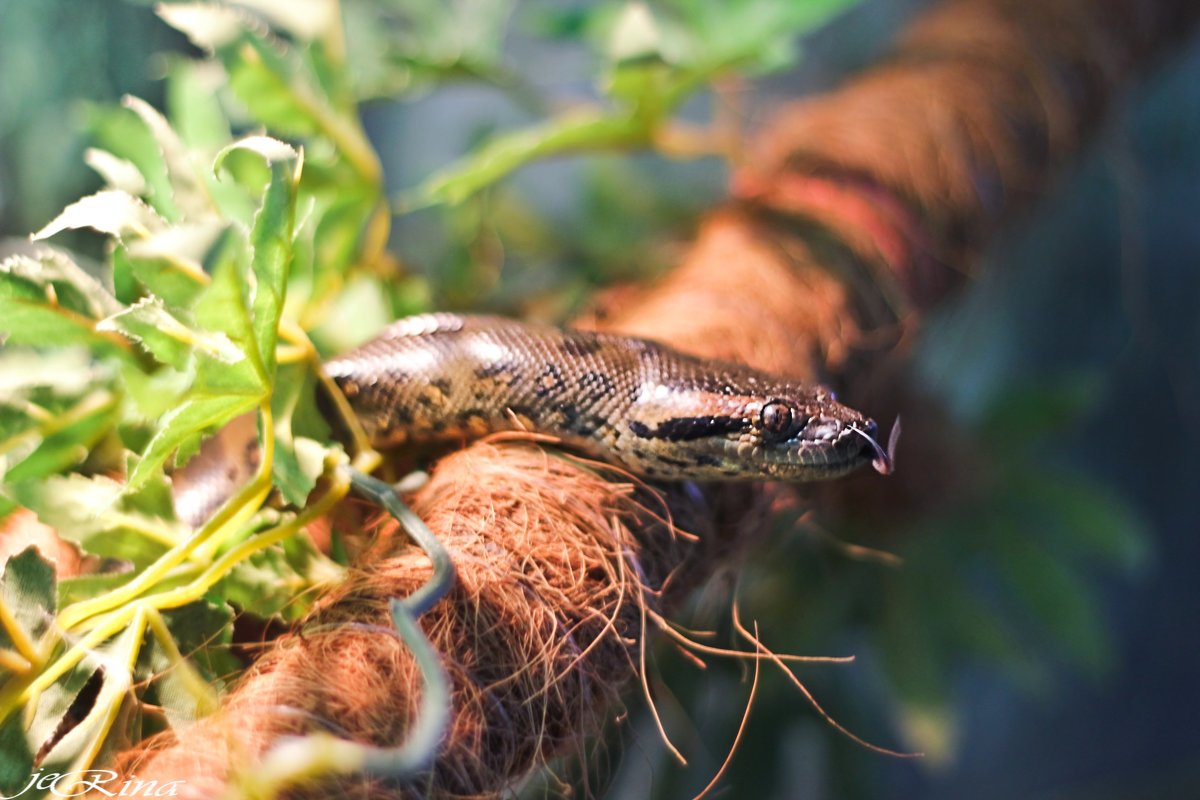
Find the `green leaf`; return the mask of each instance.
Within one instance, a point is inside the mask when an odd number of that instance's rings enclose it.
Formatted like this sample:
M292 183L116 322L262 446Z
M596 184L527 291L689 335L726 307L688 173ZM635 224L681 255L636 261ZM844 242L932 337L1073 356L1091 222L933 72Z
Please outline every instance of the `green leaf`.
M227 604L206 599L164 612L164 620L180 651L191 659L196 666L210 682L217 682L240 671L240 666L228 649L233 640L234 612Z
M36 642L49 628L56 612L56 579L53 565L42 557L36 548L31 546L20 553L8 559L0 576L0 600L22 633L30 642ZM13 641L8 631L0 625L0 646L12 649Z
M261 14L275 27L283 29L298 39L306 42L315 40L339 24L339 6L336 0L240 0L242 6L253 10Z
M103 353L125 357L129 355L113 341L95 330L96 317L120 307L113 298L77 267L71 271L69 261L52 252L35 259L19 255L0 262L0 340L7 339L6 344L27 344L41 347L83 344Z
M218 588L230 603L263 619L279 616L286 621L293 621L304 617L310 608L312 597L305 593L318 583L332 579L341 574L341 569L316 551L308 537L301 535L288 540L285 544L262 551L239 563Z
M131 570L135 567L131 561L125 561L105 572L84 574L59 580L57 595L59 606L64 608L74 603L99 596L128 582L131 578Z
M140 199L124 191L110 189L101 191L69 205L53 220L32 236L36 240L45 239L67 229L90 228L117 238L132 237L146 237L166 226L166 221Z
M56 303L76 312L97 318L114 312L121 307L108 290L63 252L44 245L33 256L15 255L0 263L0 273L6 273L43 287L49 286L53 287Z
M145 196L148 192L148 186L145 179L136 165L105 150L90 147L84 154L85 163L98 173L105 181L108 188L125 192L135 196Z
M1048 677L1038 661L1032 657L1022 642L1011 631L1000 613L986 606L965 586L961 572L942 571L936 580L928 580L927 591L935 596L934 614L929 621L944 630L949 650L967 657L977 657L981 663L991 666L1002 666L1023 680L1025 685L1031 687L1045 685Z
M40 750L54 737L58 735L68 713L84 688L93 679L98 667L89 659L71 669L67 674L49 687L38 698L27 733L28 741ZM61 739L50 752L43 754L39 766L43 769L49 768L51 772L58 771L69 762L76 748L60 748Z
M413 192L409 209L438 204L458 204L526 163L539 158L593 150L642 146L648 142L651 131L639 119L623 115L610 115L594 110L586 110L567 114L531 128L498 136L459 161L431 177Z
M321 131L321 119L336 116L319 95L311 75L307 74L295 53L281 42L247 31L235 43L223 46L219 51L230 77L230 88L253 118L268 129L283 135L305 137Z
M112 342L97 334L94 329L94 321L74 314L58 305L41 289L31 284L12 279L0 269L0 333L7 337L5 343L47 346L60 346L84 344L106 352L118 351Z
M332 300L327 314L319 326L310 333L314 341L319 341L326 352L344 352L367 341L395 318L386 298L385 290L376 279L365 276L359 276L350 280ZM415 310L425 311L427 306Z
M194 374L166 367L147 373L139 365L123 364L120 371L120 380L128 398L133 401L131 417L140 416L139 423L154 423L180 402L194 380ZM142 429L136 425L132 431L124 432L126 446L136 450L146 442L145 437L131 444L128 436Z
M1000 394L990 405L980 422L981 430L990 442L1009 450L1043 438L1048 432L1061 430L1079 419L1087 409L1095 404L1096 398L1104 396L1100 374L1079 372L1060 377L1048 384L1044 382L1016 387Z
M193 351L225 364L233 364L244 359L246 355L229 340L226 334L198 331L188 327L171 314L158 297L146 297L134 305L100 322L95 328L99 331L110 330L119 332L139 344L161 362L181 370L185 369Z
M91 107L89 111L89 128L95 143L119 158L132 162L146 181L146 200L162 217L172 220L178 219L179 213L171 198L172 191L163 157L149 130L141 119L129 109L112 107Z
M113 255L114 269L126 273L149 293L159 296L171 307L190 308L210 281L203 267L203 262L226 228L225 224L214 221L175 225L145 239L117 247Z
M259 398L253 396L221 394L217 395L200 394L189 397L163 418L160 428L151 440L141 458L129 477L127 486L129 491L137 490L162 468L167 459L187 440L200 435L207 430L218 427L235 417L256 407Z
M230 125L220 102L219 95L224 86L225 74L216 63L198 62L180 58L172 61L168 70L166 86L166 104L169 117L180 138L194 151L215 153L232 139Z
M113 735L108 726L130 694L134 683L132 671L142 645L144 629L137 625L126 628L117 639L89 654L76 671L94 669L102 683L87 715L70 729L47 754L42 764L46 770L80 774L79 778L86 781L91 761L88 753L90 746L97 737L103 735L107 738ZM35 719L35 725L41 722L48 726L53 722L57 728L56 717L61 720L61 714L47 713L43 718L40 712L50 699L44 694Z
M36 642L49 628L56 612L55 575L53 566L40 556L36 548L31 547L8 559L0 576L0 600L18 631L17 635L31 643ZM0 723L0 791L6 796L15 796L26 786L33 771L33 760L41 744L38 731L26 731L22 714L14 713ZM0 646L12 650L14 645L10 632L0 624Z
M51 432L22 460L12 466L3 476L7 483L16 483L41 477L66 470L82 462L99 439L113 427L120 411L115 397L105 390L98 390L78 403L78 417L69 424Z
M1053 637L1062 652L1095 676L1108 668L1108 639L1099 618L1091 593L1075 571L1054 554L1033 540L1021 530L1005 529L998 532L995 549L997 567L1012 587L1014 600L1028 610L1035 623Z
M1092 555L1132 571L1143 569L1149 560L1152 539L1143 520L1117 495L1103 486L1092 484L1074 475L1055 473L1018 473L1013 476L1013 490L1023 503L1033 505L1032 512L1042 518L1049 518L1059 521L1047 533L1062 540L1065 547L1064 555L1073 558L1078 554Z
M302 507L324 469L324 461L329 449L314 439L294 435L294 421L297 409L302 404L314 403L312 399L315 395L315 377L305 363L281 366L276 390L272 397L272 409L275 422L276 444L275 459L272 466L274 483L288 503Z
M21 714L13 713L0 722L0 751L4 756L0 761L0 793L7 797L17 797L28 785L35 771L34 762L37 746L31 743L25 728Z
M826 23L830 17L856 4L857 0L714 0L698 0L679 7L679 58L694 73L704 77L735 69L743 74L752 75L785 68L795 60L797 37Z
M203 600L163 613L164 622L177 650L186 660L181 663L155 636L143 653L139 671L153 676L153 691L171 726L175 729L216 711L219 700L213 684L219 685L222 678L240 671L241 666L228 650L232 637L233 612L227 605Z
M252 258L251 266L254 277L254 290L251 302L252 322L260 356L267 376L272 376L275 369L275 349L291 259L297 185L302 167L302 155L285 143L262 135L245 138L226 147L217 156L213 169L218 169L225 156L236 150L244 150L258 154L271 166L272 174L251 233Z
M222 148L218 153L214 161L213 169L214 173L218 173L225 158L231 153L239 150L243 150L257 154L270 165L274 165L278 163L289 163L293 165L299 160L299 154L297 150L283 141L267 136L258 135L245 137Z
M138 115L152 135L161 155L171 189L173 202L185 218L194 220L213 215L215 208L196 167L192 162L187 149L164 117L146 102L136 97L126 95L121 104Z
M229 231L224 238L213 274L212 283L196 304L194 311L195 322L204 330L223 333L246 354L246 359L231 365L202 357L198 359L194 391L211 394L242 394L263 397L269 389L270 377L262 361L246 294L250 289L250 272L246 264L247 242L239 232Z
M42 523L55 529L62 538L74 542L87 552L95 555L128 561L142 565L159 556L174 542L185 534L183 526L174 519L173 512L163 508L159 495L165 490L165 479L160 475L141 492L123 492L124 486L109 478L74 474L47 478L9 486L13 497L23 506L34 512Z

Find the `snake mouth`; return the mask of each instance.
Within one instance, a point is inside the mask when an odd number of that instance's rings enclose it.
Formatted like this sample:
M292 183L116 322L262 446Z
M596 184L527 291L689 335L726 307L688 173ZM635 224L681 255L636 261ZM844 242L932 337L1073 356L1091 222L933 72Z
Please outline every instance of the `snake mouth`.
M886 450L879 442L876 437L878 426L873 420L866 420L862 427L853 424L849 425L849 430L863 440L858 454L859 458L870 458L872 467L881 475L890 475L895 469L895 452L901 430L900 420L897 416L890 433Z

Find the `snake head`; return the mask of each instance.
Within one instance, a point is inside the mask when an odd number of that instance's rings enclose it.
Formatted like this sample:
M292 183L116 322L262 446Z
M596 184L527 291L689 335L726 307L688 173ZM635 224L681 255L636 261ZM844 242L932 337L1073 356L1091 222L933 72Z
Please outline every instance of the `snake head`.
M838 477L870 462L880 474L890 474L894 460L893 454L899 427L894 428L892 440L887 451L877 441L877 423L854 409L838 402L832 393L823 387L808 388L798 386L788 393L781 392L756 405L749 404L746 411L749 424L740 437L736 448L747 464L762 470L763 476L778 480L803 481Z
M639 417L629 425L638 442L635 448L636 467L652 475L687 473L683 476L699 480L761 480L810 481L838 477L870 462L884 475L892 470L895 431L888 451L877 442L878 424L851 407L841 404L826 387L779 382L760 375L745 375L735 384L724 384L716 391L705 388L657 390L652 398L647 392L633 413Z

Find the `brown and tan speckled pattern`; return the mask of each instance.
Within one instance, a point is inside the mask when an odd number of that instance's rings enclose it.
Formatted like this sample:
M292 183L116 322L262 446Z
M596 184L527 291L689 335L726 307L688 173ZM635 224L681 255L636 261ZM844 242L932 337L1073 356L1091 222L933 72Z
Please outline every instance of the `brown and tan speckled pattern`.
M862 414L835 401L828 389L786 381L736 364L694 358L646 340L533 325L495 317L431 313L399 320L374 340L326 365L378 447L412 441L477 436L499 430L522 429L555 435L574 447L652 478L708 480L814 480L838 476L872 460L879 451L870 443L877 426Z

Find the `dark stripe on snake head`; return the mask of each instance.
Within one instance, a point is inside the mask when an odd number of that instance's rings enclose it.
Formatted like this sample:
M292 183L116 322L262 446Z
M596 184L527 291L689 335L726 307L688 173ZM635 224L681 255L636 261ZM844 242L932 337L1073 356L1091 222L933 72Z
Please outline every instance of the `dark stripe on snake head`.
M660 423L653 429L639 421L631 421L628 426L635 436L645 439L661 439L669 441L687 441L723 435L743 430L750 424L744 417L720 416L686 417L668 419Z

